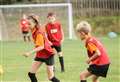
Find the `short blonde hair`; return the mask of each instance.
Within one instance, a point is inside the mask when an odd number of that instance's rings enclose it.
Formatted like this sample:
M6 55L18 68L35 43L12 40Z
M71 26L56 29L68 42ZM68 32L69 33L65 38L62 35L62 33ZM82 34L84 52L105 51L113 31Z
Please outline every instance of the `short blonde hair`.
M85 32L83 33L87 34L91 32L91 25L86 21L81 21L81 22L77 24L76 31L79 32Z

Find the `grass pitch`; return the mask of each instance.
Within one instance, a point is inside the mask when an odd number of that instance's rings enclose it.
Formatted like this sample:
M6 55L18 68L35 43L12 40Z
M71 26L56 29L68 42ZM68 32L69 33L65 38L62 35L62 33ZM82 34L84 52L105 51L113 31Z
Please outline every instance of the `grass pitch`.
M32 49L33 48L33 44L31 43L27 43L20 41L8 41L4 42L0 42L0 60L2 65L4 69L4 74L0 76L0 78L1 82L30 82L29 78L27 76L27 72L28 72L32 62L34 55L33 55L30 57L26 58L22 56L22 52L23 53ZM59 64L57 54L55 57L55 61L56 71L55 73L58 78L61 79L61 82L79 82L79 78L80 72L87 68L87 64L85 64L85 61L87 58L86 52L84 46L80 40L65 40L63 44L63 50L62 48L64 55L65 62L65 66L66 70L65 73L61 73L60 70L60 66ZM111 60L111 62L110 69L108 73L108 77L106 79L102 78L101 77L100 82L119 82L120 78L120 69L119 71L120 63L119 65L120 61L120 38L110 39L106 37L102 38L100 38L100 39L107 49L109 56ZM39 82L49 82L47 78L46 68L44 64L40 67L40 68L37 73L38 81ZM90 78L88 78L88 82L91 82Z

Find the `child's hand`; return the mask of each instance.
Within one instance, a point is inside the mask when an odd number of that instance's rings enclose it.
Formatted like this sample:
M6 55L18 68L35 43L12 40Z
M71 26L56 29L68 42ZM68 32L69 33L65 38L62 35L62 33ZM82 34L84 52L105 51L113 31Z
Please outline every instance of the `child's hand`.
M60 43L62 44L64 41L64 39L62 39Z
M88 64L92 63L91 62L90 59L87 59L86 62Z
M26 57L30 56L30 54L31 53L27 52L22 55Z

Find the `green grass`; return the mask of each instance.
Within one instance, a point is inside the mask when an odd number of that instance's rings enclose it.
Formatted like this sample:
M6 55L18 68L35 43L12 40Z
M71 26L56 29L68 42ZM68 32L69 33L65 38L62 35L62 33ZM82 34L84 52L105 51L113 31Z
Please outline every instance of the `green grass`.
M22 56L21 56L24 52L29 50L32 49L33 46L32 43L25 43L21 41L16 41L18 42L0 42L1 48L1 54L0 59L4 69L4 73L3 76L0 76L0 79L4 80L1 82L10 82L8 81L15 82L13 81L20 82L30 82L28 77L27 76L27 72L29 71L30 65L31 65L33 56L29 57L30 58L26 58ZM55 73L57 77L61 79L61 82L79 82L79 76L82 71L87 68L87 64L85 64L86 56L87 58L86 52L84 46L80 40L65 40L63 46L63 51L65 60L65 64L66 72L61 74L57 54L55 59L56 61L56 73ZM111 60L111 64L110 69L108 73L108 77L106 79L102 78L101 77L100 82L119 82L120 78L120 73L119 69L120 65L120 51L119 53L120 47L120 43L119 38L111 39L110 39L106 37L104 38L100 38L100 39L107 49L109 54L109 56ZM37 75L39 82L49 82L47 78L46 69L45 65L42 65L37 73ZM88 78L88 82L91 82L90 78L89 80Z

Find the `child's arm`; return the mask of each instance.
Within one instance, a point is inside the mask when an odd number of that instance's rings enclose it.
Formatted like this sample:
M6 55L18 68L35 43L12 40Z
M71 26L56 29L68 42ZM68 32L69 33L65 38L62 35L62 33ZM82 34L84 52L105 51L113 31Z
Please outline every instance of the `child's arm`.
M87 48L93 55L86 61L89 65L90 63L90 62L94 60L98 57L100 56L100 52L96 46L92 43L89 42L87 46Z
M62 38L61 43L63 43L64 39L64 33L62 28L61 26L61 30Z
M92 61L96 59L96 58L100 56L100 51L97 49L93 55L92 57L91 57L86 61L88 65L91 61Z
M35 48L32 50L23 54L26 58L27 57L34 53L39 51L45 48L43 47L45 46L38 46L40 47Z
M32 54L41 50L44 49L44 39L42 35L40 34L38 34L36 38L35 44L37 47L30 51L23 54L26 58L27 57Z

